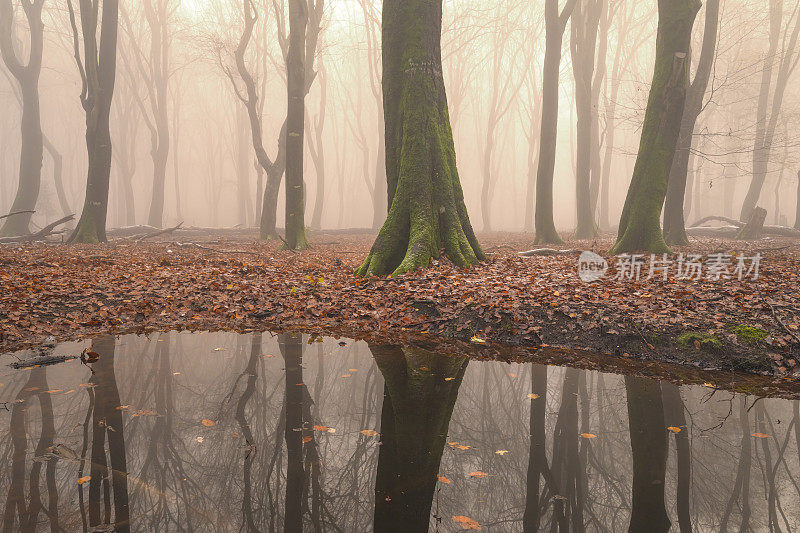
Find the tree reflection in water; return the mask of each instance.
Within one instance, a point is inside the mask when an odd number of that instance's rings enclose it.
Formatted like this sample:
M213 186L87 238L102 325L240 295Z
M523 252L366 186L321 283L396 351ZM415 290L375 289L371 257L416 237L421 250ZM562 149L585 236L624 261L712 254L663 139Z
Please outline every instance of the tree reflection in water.
M452 517L469 517L488 531L667 531L787 531L800 529L800 408L797 402L749 397L705 387L682 387L645 379L539 365L473 361L424 349L285 335L174 334L98 338L91 344L63 345L62 353L77 353L88 347L100 356L86 366L77 361L19 372L0 365L0 487L3 531L258 531L453 531L461 527Z

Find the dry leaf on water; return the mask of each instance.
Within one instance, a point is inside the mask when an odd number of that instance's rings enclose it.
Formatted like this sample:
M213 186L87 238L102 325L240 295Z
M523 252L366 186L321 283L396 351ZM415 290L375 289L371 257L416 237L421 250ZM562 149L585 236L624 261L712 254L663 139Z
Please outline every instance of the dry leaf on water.
M762 433L754 433L750 436L758 438L768 438L769 436L769 435Z
M671 426L669 427L666 428L671 432L676 433L678 433L682 431L680 427Z
M359 432L366 436L373 437L378 436L379 434L377 431L368 429L367 430L363 430Z
M583 438L588 439L592 439L597 438L597 435L590 433L582 433L579 435Z
M207 427L211 427L215 426L215 422L209 419L203 419L201 422L203 426Z
M80 486L81 485L91 480L91 476L84 476L79 478L78 478L77 482Z
M447 477L443 476L438 476L438 480L443 483L446 484L450 484L451 482Z
M466 516L453 516L452 519L461 526L462 530L481 530L481 525L474 520Z
M478 478L484 478L488 476L489 475L485 472L481 471L477 471L473 472L469 472L468 476Z

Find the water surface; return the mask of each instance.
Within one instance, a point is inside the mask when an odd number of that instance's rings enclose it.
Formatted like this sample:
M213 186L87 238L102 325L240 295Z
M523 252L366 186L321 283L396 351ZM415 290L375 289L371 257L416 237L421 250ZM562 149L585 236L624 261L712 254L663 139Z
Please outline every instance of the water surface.
M31 352L0 356L0 503L3 531L446 531L481 527L483 531L651 531L800 530L800 418L797 401L755 398L701 386L682 387L647 379L541 365L480 362L414 348L292 335L214 333L202 334L170 333L148 336L101 337L91 342L59 344L51 353L79 355L86 348L91 362L75 361L18 371L6 365Z

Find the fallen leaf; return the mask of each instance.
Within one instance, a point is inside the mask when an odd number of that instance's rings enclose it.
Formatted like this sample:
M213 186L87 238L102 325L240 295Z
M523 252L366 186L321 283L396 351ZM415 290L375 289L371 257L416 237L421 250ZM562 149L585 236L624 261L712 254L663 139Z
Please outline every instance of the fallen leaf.
M498 450L494 453L501 456L503 456L510 452L507 450Z
M305 436L307 437L303 437L302 442L303 443L307 443L313 440L313 438L309 436Z
M488 474L482 471L476 471L469 473L468 476L478 478L484 478L488 476Z
M215 424L215 422L211 420L207 419L203 419L201 422L203 426L208 427L213 427Z
M668 430L674 433L678 433L682 431L683 430L679 427L671 426L666 428L668 429Z
M453 516L452 519L461 526L462 530L481 530L481 525L474 520L466 516Z
M81 485L91 480L91 476L84 476L79 478L78 478L77 482L80 486Z
M326 432L329 428L327 426L321 425L314 425L313 428L316 431Z
M762 433L754 433L750 436L758 438L768 438L769 436L769 435Z
M586 439L592 439L597 438L597 435L590 433L581 433L580 436Z
M443 476L438 476L438 480L443 483L446 484L450 484L451 482L447 477Z
M532 393L527 395L527 398L530 399L534 400L539 398L539 395L537 394Z
M203 443L204 442L204 438L201 436L197 436L195 440L199 443Z
M366 436L373 437L380 435L377 431L369 429L365 430L360 431L360 433Z
M486 341L483 339L477 336L473 336L470 340L471 343L476 344L482 345L486 345Z
M340 376L343 378L348 378L352 377L351 374L344 374Z

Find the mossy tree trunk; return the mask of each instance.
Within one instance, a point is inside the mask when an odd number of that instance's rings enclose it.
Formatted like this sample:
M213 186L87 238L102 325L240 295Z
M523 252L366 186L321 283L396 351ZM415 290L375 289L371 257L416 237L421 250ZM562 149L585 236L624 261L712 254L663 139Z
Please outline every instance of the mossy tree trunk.
M428 265L431 258L438 257L442 248L451 261L460 266L467 266L485 258L470 223L457 170L454 145L442 72L441 51L442 0L385 0L383 7L383 79L387 181L390 210L368 257L356 273L363 275L403 274Z
M103 0L102 8L98 10L91 0L80 0L80 36L76 22L71 0L68 3L73 33L74 51L83 83L81 99L86 115L86 140L89 163L85 199L81 217L68 242L77 243L94 243L106 241L106 221L108 204L109 182L112 159L112 146L109 127L110 113L115 84L119 7L119 0ZM82 60L79 43L82 35L84 52ZM102 12L99 21L97 12ZM99 42L97 36L100 23Z
M568 21L576 5L576 0L568 0L560 14L558 10L558 0L546 0L545 7L546 45L542 81L542 108L541 131L539 143L539 159L537 172L536 191L535 227L537 244L558 244L563 242L555 228L553 212L553 186L557 141L559 72L561 60L563 35Z
M289 45L287 57L287 88L288 102L287 111L285 228L286 234L285 247L289 249L304 249L308 247L305 232L304 211L305 207L303 178L305 113L305 92L306 31L308 20L307 6L304 0L289 0Z
M392 346L369 346L385 381L384 398L381 419L381 442L376 480L374 527L375 532L427 531L430 521L431 504L450 421L458 393L468 362L467 358L439 355L417 348L404 348Z
M19 85L22 111L21 122L21 145L18 188L9 213L24 212L20 214L6 218L0 228L0 236L17 236L29 233L32 213L26 212L35 210L40 190L43 154L43 141L40 112L39 83L43 51L43 33L44 27L41 16L44 0L26 1L21 3L29 30L30 39L27 64L23 65L17 55L14 42L14 8L11 0L0 0L0 53L6 66Z
M655 68L645 115L638 154L627 196L620 221L617 241L610 253L615 254L637 251L647 251L657 253L670 252L661 229L660 220L667 189L668 176L673 162L681 124L688 83L690 62L689 55L693 23L701 5L699 0L658 0L659 20L657 34Z
M688 88L676 151L669 175L667 192L664 210L663 232L667 245L689 245L685 229L685 204L687 180L692 146L693 135L698 117L703 109L703 102L710 78L715 56L719 20L720 0L708 0L706 4L705 21L702 49L694 79Z

